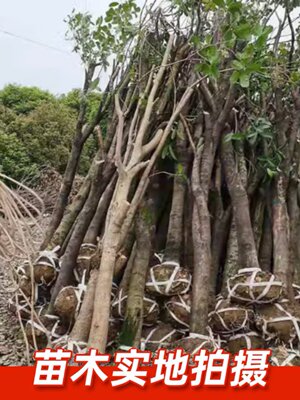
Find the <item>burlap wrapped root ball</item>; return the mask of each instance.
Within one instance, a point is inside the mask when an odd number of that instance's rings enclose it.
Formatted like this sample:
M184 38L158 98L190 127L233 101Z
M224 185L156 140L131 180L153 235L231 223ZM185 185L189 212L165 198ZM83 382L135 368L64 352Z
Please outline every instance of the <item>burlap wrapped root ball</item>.
M14 266L13 269L13 277L16 282L18 282L19 278L23 276L25 276L30 279L31 275L31 265L29 261L26 261L22 263L22 264Z
M293 289L294 301L299 304L300 302L300 286L293 284L292 287ZM278 302L282 304L287 303L289 302L288 298L288 294L285 286L284 285L282 295Z
M191 294L186 294L184 295L180 295L171 297L165 304L165 313L166 321L176 328L188 331L189 329L191 309Z
M202 335L198 334L191 334L187 337L185 337L173 343L170 349L183 348L184 352L189 354L191 357L203 349L208 351L213 352L220 348L220 344L211 336Z
M226 348L227 347L228 351L232 353L232 354L236 354L241 350L246 349L250 350L251 349L262 349L266 347L266 343L260 334L256 332L252 331L253 332L242 333L235 335L232 336L228 339Z
M24 295L16 295L18 296L14 296L8 300L8 309L14 316L18 318L19 318L20 316L21 320L26 321L31 318L31 310L30 306L28 302L23 296Z
M275 344L285 343L286 344L293 345L298 343L300 339L300 311L299 306L294 306L288 303L284 304L274 303L276 304L266 305L258 308L256 314L256 323L257 329L261 331L265 340L267 341L271 341Z
M54 341L58 339L62 336L66 334L67 328L63 325L61 323L58 316L52 315L43 315L39 317L39 320L34 321L30 320L26 322L25 330L26 336L29 343L33 348L37 347L38 349L42 349L48 346L51 346Z
M161 322L154 327L144 327L142 331L141 345L141 349L148 350L152 352L156 352L159 348L169 348L172 343L183 337L184 333L176 329L169 324L166 324Z
M82 279L84 272L85 271L87 275L88 275L91 269L96 268L100 265L100 254L97 248L97 245L95 245L91 243L83 243L80 248L80 250L79 254L77 258L77 262L75 270L75 277L79 283ZM98 264L97 262L98 259Z
M183 268L176 262L167 261L161 264L158 264L150 268L149 271L146 284L146 288L147 292L154 295L169 296L180 295L185 294L190 290L192 278L190 273L187 269Z
M73 340L69 335L64 335L58 339L53 341L52 345L54 349L58 349L59 348L72 351L72 355L87 353L88 349L87 348L87 344L86 342Z
M157 321L160 311L158 303L153 299L145 295L143 305L143 323L146 325L154 325ZM112 316L117 319L123 319L125 318L127 302L128 294L121 288L112 303Z
M63 321L68 322L72 322L77 315L80 309L81 303L82 303L85 290L85 286L79 287L67 286L60 291L55 300L54 305L54 313L60 317Z
M242 330L249 329L254 323L254 314L253 310L239 305L231 304L228 299L219 298L216 305L215 310L209 314L209 325L213 332L222 336L228 336L234 333Z
M271 364L275 366L300 366L300 352L297 350L292 349L284 346L279 346L270 350L272 351L272 352L270 360Z
M29 299L31 298L32 294L32 284L31 279L24 275L25 276L20 276L18 282L19 289L21 290L22 294L23 294ZM36 285L34 284L34 290L35 292L35 287Z
M47 286L51 286L55 281L57 277L59 270L59 261L57 251L58 253L59 248L56 248L51 251L46 250L39 253L39 255L33 264L34 272L34 279L37 284L43 284Z
M228 298L235 302L243 304L264 304L273 303L281 297L283 286L282 282L278 281L275 276L268 272L263 271L257 268L249 268L245 269L239 270L238 274L228 279L227 284Z

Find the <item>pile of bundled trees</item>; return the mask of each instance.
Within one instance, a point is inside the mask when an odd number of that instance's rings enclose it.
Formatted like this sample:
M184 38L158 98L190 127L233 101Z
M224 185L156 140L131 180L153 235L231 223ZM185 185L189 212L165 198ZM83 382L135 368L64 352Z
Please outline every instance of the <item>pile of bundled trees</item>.
M36 259L16 269L16 275L21 287L17 309L24 319L27 338L34 347L65 346L77 352L93 346L102 352L134 346L155 351L160 347L180 346L192 354L202 348L212 350L220 346L236 353L240 348L286 347L274 356L277 364L299 363L300 315L300 257L299 249L300 205L299 189L300 135L299 53L297 24L293 19L294 2L285 2L281 5L228 0L196 1L167 1L164 8L151 6L140 11L131 0L124 3L141 15L137 27L124 49L122 58L114 64L109 84L102 98L94 121L86 125L84 96L92 83L97 63L91 61L87 67L81 107L73 148L50 224L40 253ZM98 135L98 151L78 194L67 207L68 199L84 142L93 132ZM73 25L80 48L83 39L79 34L91 19L82 15ZM123 9L114 2L105 20L114 22ZM275 30L269 24L280 15Z

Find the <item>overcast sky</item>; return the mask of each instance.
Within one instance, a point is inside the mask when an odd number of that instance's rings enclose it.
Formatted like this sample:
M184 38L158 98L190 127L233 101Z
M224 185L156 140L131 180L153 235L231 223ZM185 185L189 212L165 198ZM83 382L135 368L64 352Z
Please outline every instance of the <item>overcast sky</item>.
M62 21L74 8L81 11L90 11L96 15L103 14L112 0L7 0L0 0L0 89L7 83L15 83L25 85L32 85L47 89L56 94L66 92L75 87L80 87L82 83L83 71L79 57L72 53L72 44L65 39L66 24ZM34 44L24 40L6 34L1 31L6 31L18 36L41 42L62 50L61 52Z
M64 38L67 27L63 20L74 9L82 11L88 11L97 16L104 14L111 0L4 0L0 0L0 90L5 84L12 83L38 87L49 90L55 94L63 93L82 85L83 71L79 57L72 52L72 44ZM43 43L49 46L45 47L21 39L20 37ZM139 5L143 4L144 0L136 0ZM57 51L49 47L53 47L62 50ZM12 35L3 32L8 32Z

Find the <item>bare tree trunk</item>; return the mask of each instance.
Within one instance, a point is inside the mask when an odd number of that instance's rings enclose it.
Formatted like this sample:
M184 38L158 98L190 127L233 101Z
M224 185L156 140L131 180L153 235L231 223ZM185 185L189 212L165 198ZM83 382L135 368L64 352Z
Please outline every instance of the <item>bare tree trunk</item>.
M93 312L95 292L97 276L97 270L92 270L90 274L89 282L88 283L86 292L81 306L79 314L76 320L70 335L71 340L86 342L87 343L89 335L91 324Z
M273 254L273 248L272 225L272 215L270 214L269 207L266 207L265 210L264 220L263 225L263 229L259 252L259 262L260 266L263 271L271 271L272 262Z
M90 65L86 71L84 85L80 105L80 107L75 136L73 142L71 152L65 172L58 197L52 214L52 218L47 230L44 240L41 246L41 250L47 247L52 237L59 225L63 217L65 209L68 203L68 199L72 189L73 183L80 159L81 153L85 142L93 131L96 124L91 127L84 127L87 105L86 96L92 80L95 70L95 65Z
M84 240L85 243L96 244L97 242L97 237L100 233L101 225L105 223L105 219L109 206L111 200L114 192L117 179L117 175L115 174L104 191L98 204L96 212L90 225Z
M183 236L183 226L184 206L186 191L186 182L188 161L187 156L186 140L182 140L178 136L176 142L176 147L178 158L177 170L175 173L173 188L172 203L169 222L166 247L164 257L164 261L171 261L180 263L182 250ZM181 122L179 128L183 133L184 129Z
M233 212L236 226L239 255L239 263L242 268L259 268L258 258L256 248L251 222L248 197L246 190L243 185L237 169L234 157L232 142L224 140L222 143L222 159L224 167L227 185L229 190L233 206Z
M73 279L73 269L75 264L85 235L97 208L100 196L106 186L113 175L115 168L111 161L109 159L102 173L102 167L97 171L97 175L93 180L91 189L87 200L77 220L66 250L62 260L61 270L52 292L50 306L50 310L58 294L63 287L69 285Z
M89 175L87 176L82 185L78 193L73 202L69 205L65 214L58 228L55 233L51 242L52 247L58 245L62 246L76 219L82 209L87 198L89 194L91 184Z
M120 342L122 345L139 348L143 322L143 316L144 294L147 275L151 255L153 234L155 228L149 207L145 205L141 207L137 216L136 227L136 247L135 256L133 264L128 292L126 313L121 335L120 336Z
M190 327L190 332L203 334L207 333L209 306L209 299L212 267L211 244L211 232L210 217L205 194L202 189L200 182L200 173L199 169L201 157L201 149L199 149L195 155L192 174L192 189L194 198L192 226L194 257L194 266L192 294L192 307Z
M289 223L289 219L286 202L286 187L285 178L281 175L276 179L273 200L273 218L274 258L274 273L287 287L289 297L292 299L293 295L292 291L293 273L291 269L289 255L289 242L290 238Z

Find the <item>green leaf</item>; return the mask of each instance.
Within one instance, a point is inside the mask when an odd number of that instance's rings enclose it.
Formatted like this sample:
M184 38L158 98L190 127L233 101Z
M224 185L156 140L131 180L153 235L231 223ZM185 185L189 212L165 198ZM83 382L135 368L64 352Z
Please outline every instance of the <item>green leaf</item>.
M100 77L97 78L93 81L91 83L89 87L89 88L91 91L96 89L98 87L100 79L98 78Z
M120 4L117 2L113 2L109 4L109 7L112 8L116 7Z
M174 152L172 145L170 145L169 148L169 152L171 156L172 159L177 160L177 158Z
M247 73L242 73L239 78L240 85L244 88L248 88L250 84L250 75L246 74Z
M223 0L213 0L213 3L220 7L224 7L225 5L225 1Z
M277 172L272 170L268 168L267 169L267 173L270 178L272 178L277 175Z
M195 35L193 37L192 35L191 42L197 47L199 46L201 42L200 41L200 37Z
M257 72L261 71L261 65L257 63L252 63L248 65L247 66L247 71L250 72Z
M247 40L250 39L252 34L251 29L251 25L247 23L244 23L240 25L235 29L235 33L238 38L243 40Z
M245 69L245 65L240 61L237 60L233 60L232 63L233 68L235 68L237 70L243 70Z
M219 54L218 50L216 46L209 46L205 48L204 48L202 52L202 53L208 60L211 64L218 62L219 62Z
M231 84L235 84L239 81L240 77L240 72L238 71L234 71L230 78L230 80Z
M210 69L209 76L215 79L218 79L220 77L220 73L218 64L214 64L210 66Z
M225 136L224 141L226 143L232 141L241 141L245 139L245 134L241 132L237 133L230 133Z

